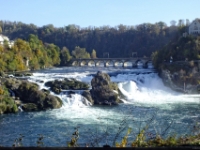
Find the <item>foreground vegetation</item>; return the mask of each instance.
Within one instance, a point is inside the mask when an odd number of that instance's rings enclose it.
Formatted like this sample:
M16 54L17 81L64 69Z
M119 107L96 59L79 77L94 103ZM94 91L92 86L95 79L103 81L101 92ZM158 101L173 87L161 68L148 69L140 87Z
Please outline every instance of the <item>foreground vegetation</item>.
M145 129L143 130L137 135L135 140L133 141L128 141L128 136L129 136L131 132L129 131L132 129L129 129L126 135L125 135L120 143L116 143L116 147L125 147L129 146L134 147L167 147L190 146L200 146L200 134L191 136L186 136L176 137L176 135L169 136L166 138L161 137L163 136L157 135L153 137L150 133L147 137L147 132L146 134Z
M109 145L105 143L106 144L102 146L105 147L112 147L123 148L130 147L143 148L164 147L162 148L169 147L185 147L183 148L189 147L200 146L200 134L192 135L187 135L179 137L176 137L176 135L169 136L166 138L164 138L160 135L154 135L150 133L147 132L146 128L143 129L139 134L135 135L132 134L131 128L129 128L126 134L121 140L120 142L116 142L112 143L115 145ZM79 143L79 139L80 137L78 128L75 128L75 130L72 134L70 139L66 141L66 147L80 147ZM35 143L37 147L46 147L44 140L45 140L45 135L39 134L39 135ZM15 147L23 147L23 144L24 136L20 134L18 138L17 137L12 146ZM98 142L98 138L94 143L86 143L85 146L80 146L83 147L96 147L95 143L99 143ZM194 126L194 131L199 131L199 126ZM132 136L135 136L135 140L132 140L128 139Z

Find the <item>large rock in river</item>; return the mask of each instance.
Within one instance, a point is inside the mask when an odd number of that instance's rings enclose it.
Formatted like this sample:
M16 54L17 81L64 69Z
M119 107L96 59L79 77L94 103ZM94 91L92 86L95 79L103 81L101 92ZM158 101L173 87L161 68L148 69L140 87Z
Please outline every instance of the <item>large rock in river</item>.
M45 110L57 108L59 108L62 106L62 102L61 99L55 96L49 94L49 92L44 90L39 90L39 88L37 84L26 81L20 81L16 79L12 78L14 79L6 79L4 82L5 86L13 91L17 97L21 100L22 104L21 104L23 109L26 111L30 111Z
M70 79L66 78L61 81L59 80L52 81L49 81L45 83L45 86L50 87L50 90L57 94L60 94L61 90L61 89L66 90L87 90L89 89L89 85L86 83L79 81L75 79Z
M94 104L107 105L115 105L120 102L119 101L118 94L115 92L113 91L118 87L114 84L116 83L111 82L110 77L108 74L98 71L96 75L94 77L91 82L92 89L90 90L91 96L94 101Z

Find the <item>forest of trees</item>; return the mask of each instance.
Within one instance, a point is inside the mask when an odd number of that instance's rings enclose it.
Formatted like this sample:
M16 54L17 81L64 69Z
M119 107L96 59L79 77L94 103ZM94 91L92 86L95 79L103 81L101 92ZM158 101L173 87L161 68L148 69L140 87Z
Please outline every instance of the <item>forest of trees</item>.
M180 20L177 22L172 20L170 26L168 26L163 22L158 22L154 24L145 23L135 26L126 26L121 24L115 27L106 26L98 27L92 27L82 28L76 25L70 25L57 28L51 24L39 27L33 24L27 24L20 22L0 21L0 34L8 36L11 40L15 40L15 44L13 48L9 49L9 48L5 46L0 47L0 58L1 70L11 71L12 70L21 70L26 69L25 60L30 59L30 69L36 69L58 65L67 65L71 58L103 58L105 53L108 53L110 58L128 57L132 57L133 52L137 52L137 57L142 57L146 56L155 58L154 63L160 63L162 59L167 59L160 54L165 54L166 57L174 56L174 58L183 59L186 57L198 58L195 56L190 56L188 50L192 47L194 48L194 44L188 43L187 39L193 43L194 43L195 39L188 39L189 37L182 40L182 46L179 46L178 40L182 37L182 34L188 31L189 20ZM183 51L178 51L176 47L179 47L179 50L185 47L189 49L184 51L184 54L179 54ZM187 46L183 46L184 40L187 44ZM164 53L159 53L159 51L164 51ZM19 54L17 56L13 54ZM17 63L17 65L13 65Z
M173 59L173 61L184 61L199 60L200 58L200 36L195 36L189 35L185 37L181 36L178 38L174 39L171 41L161 49L158 51L153 52L152 56L153 60L153 65L154 63L155 68L159 69L160 65L161 64L166 61L167 62L169 62L171 56Z
M69 50L70 54L76 47L84 48L90 55L94 49L96 53L96 57L100 58L104 57L104 53L109 53L109 56L113 58L122 57L131 57L132 52L137 52L139 57L147 56L147 57L151 56L152 52L161 48L173 39L180 35L183 32L187 31L187 27L189 23L188 19L185 24L183 19L178 21L171 21L171 25L167 26L165 22L158 22L154 24L146 23L141 24L136 26L126 26L121 24L115 27L106 26L98 27L92 27L82 28L76 25L70 25L62 27L57 28L51 24L39 27L33 24L25 24L21 22L0 21L0 27L3 35L8 36L11 40L15 40L16 38L20 38L24 40L28 40L30 34L37 35L39 39L45 43L52 43L56 45L61 49L65 47Z

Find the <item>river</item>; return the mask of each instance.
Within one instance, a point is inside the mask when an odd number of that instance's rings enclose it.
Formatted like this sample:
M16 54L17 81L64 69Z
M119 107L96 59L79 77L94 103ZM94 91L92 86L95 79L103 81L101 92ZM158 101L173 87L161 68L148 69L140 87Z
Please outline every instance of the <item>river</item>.
M127 132L130 127L132 129L129 135L129 141L133 140L141 130L145 128L147 139L158 134L164 137L172 135L181 136L199 133L193 127L199 122L200 106L198 95L187 95L173 91L165 86L155 70L151 66L147 69L139 68L135 69L131 68L124 69L120 68L104 67L64 67L60 68L55 68L34 72L33 75L28 80L36 83L42 88L49 89L44 86L44 82L57 79L61 80L64 78L76 78L77 80L85 82L89 84L96 73L100 70L110 75L112 81L117 83L119 88L125 96L123 99L124 103L120 104L117 106L95 106L85 105L82 101L80 94L83 91L76 91L76 94L69 96L65 90L59 96L63 102L63 106L59 109L37 112L24 112L22 111L16 114L5 114L0 116L0 146L10 146L22 136L22 145L27 147L32 146L38 146L37 142L40 137L44 137L41 141L43 146L56 147L66 147L71 138L76 127L79 133L78 145L82 147L86 145L91 146L100 147L106 144L113 146L115 142L120 142L122 138Z

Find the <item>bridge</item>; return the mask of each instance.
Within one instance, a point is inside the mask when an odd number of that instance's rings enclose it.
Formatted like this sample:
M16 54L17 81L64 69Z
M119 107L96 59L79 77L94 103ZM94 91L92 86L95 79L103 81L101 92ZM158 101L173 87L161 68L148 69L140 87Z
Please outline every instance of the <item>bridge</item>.
M92 66L99 67L97 66L106 67L138 67L139 65L145 68L147 68L149 64L152 64L152 62L151 58L146 57L143 57L139 58L96 58L86 59L82 58L78 59L71 59L70 63L71 63L72 66Z

